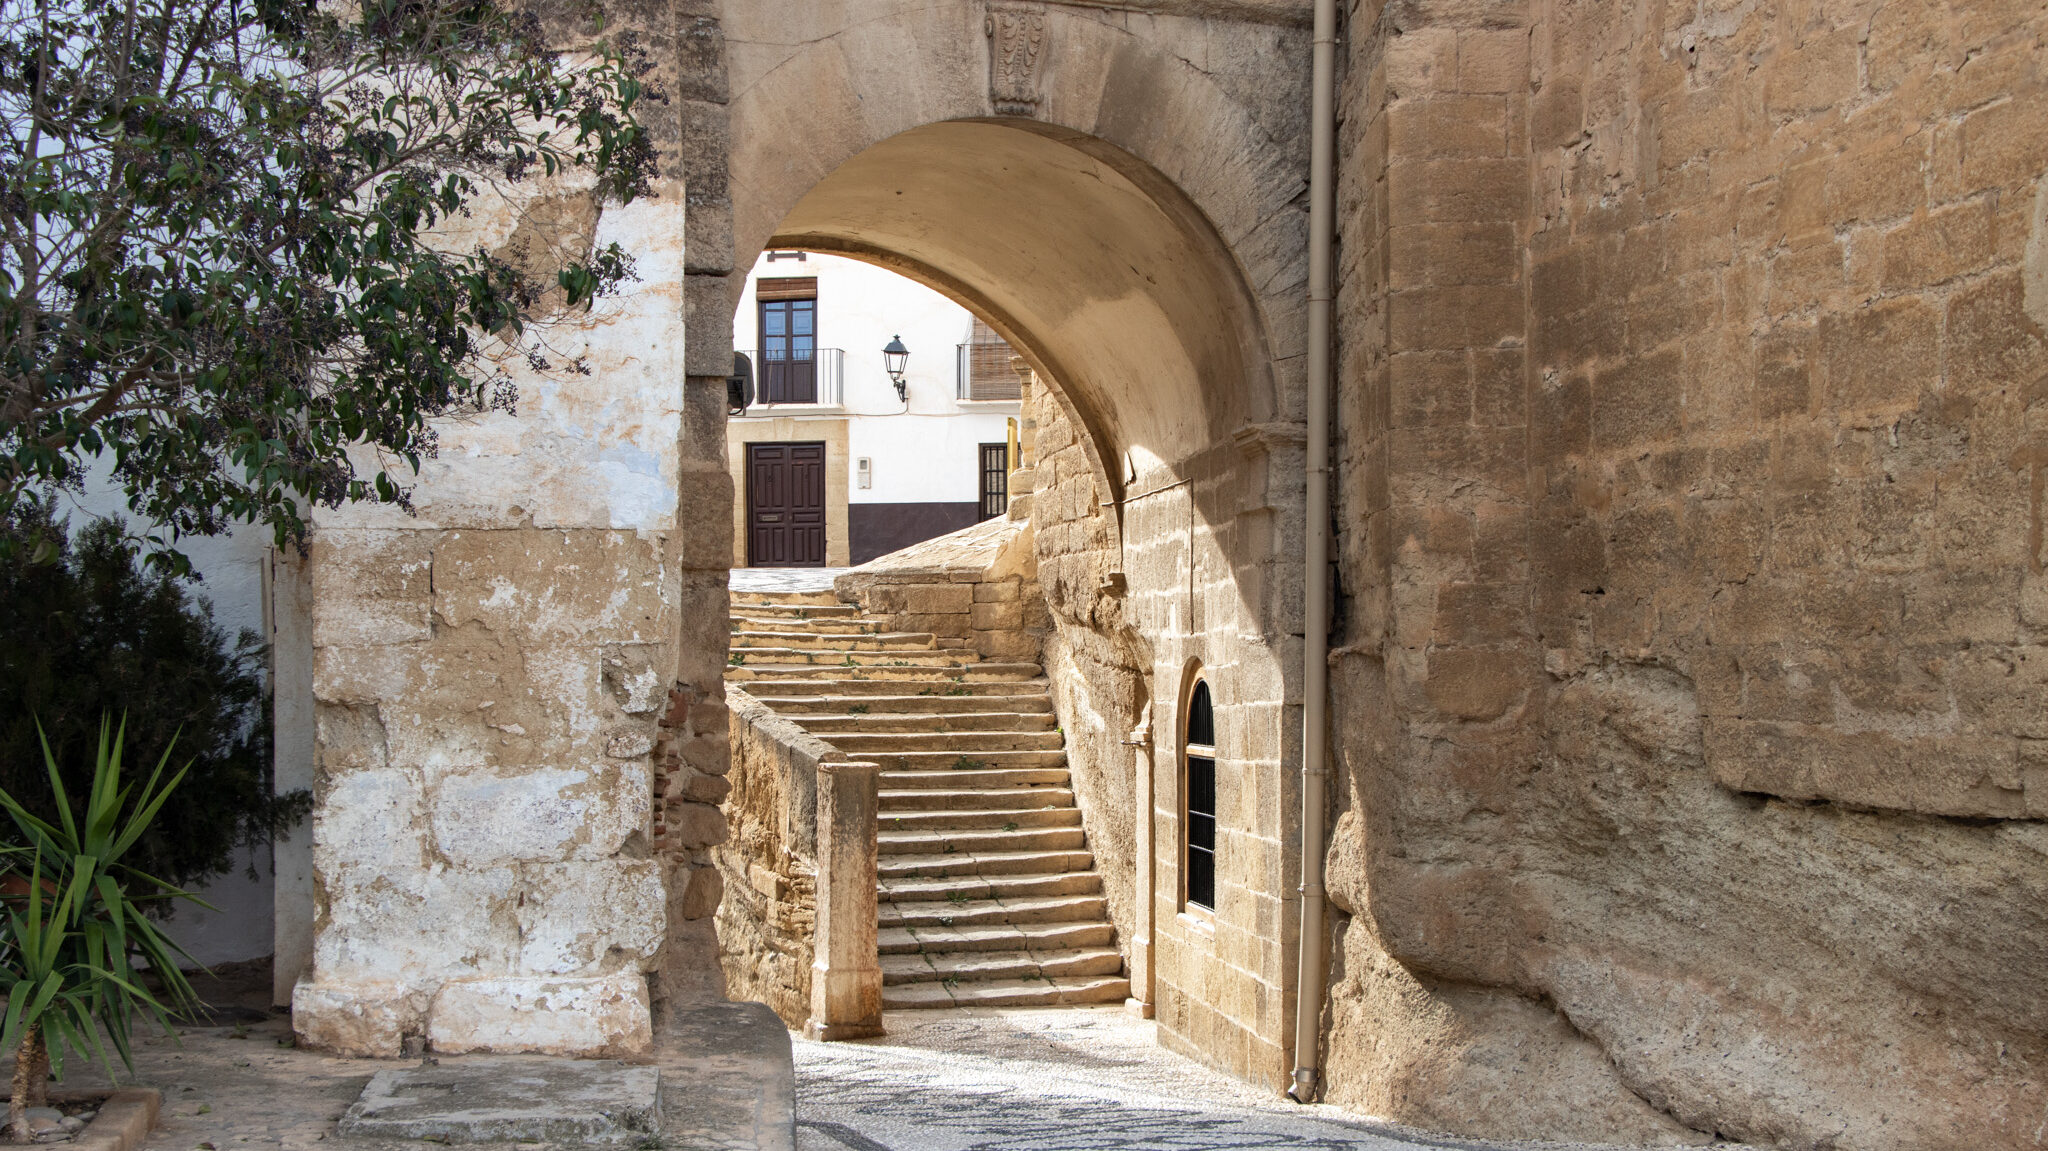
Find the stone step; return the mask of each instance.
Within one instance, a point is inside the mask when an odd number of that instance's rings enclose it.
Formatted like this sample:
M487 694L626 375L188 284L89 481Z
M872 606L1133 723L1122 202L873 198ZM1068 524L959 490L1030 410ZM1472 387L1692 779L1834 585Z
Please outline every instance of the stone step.
M1014 831L1023 828L1081 827L1081 814L1076 807L1067 806L1020 810L942 810L922 811L898 809L883 813L878 818L878 829L888 831L979 830Z
M945 753L983 760L994 754L1027 751L1064 753L1064 736L1055 730L1039 731L870 732L850 731L833 733L827 740L845 751L863 758L872 758L886 767L902 766L913 767L920 762L909 757Z
M1123 971L1122 955L1110 948L1075 948L1043 951L982 951L884 956L881 962L885 986L953 979L960 982L1062 977L1115 976Z
M917 983L883 987L884 1009L915 1009L977 1006L990 1007L1073 1005L1121 1001L1130 994L1127 978L1107 977L1032 980L964 981L953 984Z
M846 709L855 703L869 710L861 715L876 717L886 715L950 717L978 714L1036 715L1046 724L1056 724L1049 695L1029 684L981 684L987 690L951 695L789 695L777 685L764 684L749 693L780 714L808 725L813 715L821 719L846 720L851 714ZM1013 692L1002 691L1014 687L1020 690Z
M906 682L932 684L935 696L959 686L983 682L1015 682L1036 680L1043 672L1038 664L984 663L948 667L898 666L856 661L862 677L895 692L900 692ZM792 683L811 678L831 681L837 693L845 693L851 685L861 683L861 678L848 678L852 669L842 665L764 660L755 653L748 653L745 664L728 666L725 677L728 681L747 682L764 679L779 683Z
M872 757L887 772L959 772L989 769L1010 769L1040 767L1064 767L1067 757L1062 746L1034 749L991 749L972 751L941 749L916 751L876 750Z
M966 706L989 706L971 703L973 699L1026 697L1041 699L1050 688L1046 681L1036 677L1020 677L999 681L955 680L950 676L938 677L928 684L911 684L832 676L827 674L746 689L765 702L770 698L779 702L798 699L824 699L845 696L869 696L934 700L943 707L949 702ZM983 672L991 668L1038 668L1037 664L1022 664L983 662L974 668Z
M878 898L885 902L903 903L972 900L1006 900L1073 895L1096 895L1101 893L1101 878L1091 871L1057 873L1041 875L973 876L940 879L904 878L884 878L878 886Z
M1062 828L1022 828L1012 831L978 831L970 829L900 832L885 830L878 832L878 854L883 855L910 854L947 854L967 852L1080 850L1086 846L1085 834L1080 827Z
M729 614L736 630L760 625L764 630L797 629L827 632L848 631L855 633L871 632L878 625L864 618L851 606L843 605L839 608L769 608L737 607Z
M956 927L1047 922L1065 922L1106 918L1106 905L1101 895L1068 895L955 901L903 902L882 903L878 907L878 927L906 927L935 926Z
M777 607L814 609L820 607L838 608L843 607L850 611L858 611L857 607L844 604L833 591L804 592L729 591L729 599L732 604L754 607Z
M929 651L938 650L935 638L931 633L883 633L871 635L821 635L807 632L750 630L732 632L731 646L735 648L762 649L788 648L795 649L827 649L837 651Z
M881 956L929 952L1028 950L1107 947L1113 943L1114 929L1105 921L1081 921L1077 922L1004 924L958 927L944 926L891 927L878 930L878 948Z
M807 604L780 595L760 604L733 601L730 682L849 755L881 764L878 828L878 945L885 971L885 1006L892 1008L1092 1003L1121 999L1129 990L1066 766L1065 744L1041 665L981 661L969 645L920 633L887 632L848 605Z
M813 733L877 734L1054 732L1058 718L1049 712L1006 711L938 712L876 712L866 711L837 714L823 713L785 713ZM851 706L870 708L864 702Z
M947 790L1010 789L1042 785L1064 787L1070 783L1070 774L1065 767L1022 767L961 771L884 771L879 776L880 789L888 791L903 791L927 789Z
M878 859L878 872L883 879L936 878L1017 874L1052 874L1093 869L1093 854L1085 850L966 852L892 855Z
M978 654L971 651L926 648L878 651L842 645L813 648L795 648L784 646L735 647L735 653L745 652L745 662L756 662L773 666L835 665L844 667L877 666L954 669L978 662Z
M879 793L879 806L884 818L896 811L974 810L1052 808L1074 806L1074 793L1067 788L1047 787L1022 788L942 790L934 789L885 790Z

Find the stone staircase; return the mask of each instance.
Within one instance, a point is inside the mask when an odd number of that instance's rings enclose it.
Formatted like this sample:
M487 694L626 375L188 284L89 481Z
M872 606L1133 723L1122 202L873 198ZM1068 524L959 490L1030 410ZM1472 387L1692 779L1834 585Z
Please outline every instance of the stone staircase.
M784 717L855 758L879 763L878 921L885 1008L1077 1004L1122 1000L1129 989L1066 769L1064 742L1039 665L983 661L973 650L945 645L929 633L888 633L830 593L740 592L732 594L732 658L726 678Z

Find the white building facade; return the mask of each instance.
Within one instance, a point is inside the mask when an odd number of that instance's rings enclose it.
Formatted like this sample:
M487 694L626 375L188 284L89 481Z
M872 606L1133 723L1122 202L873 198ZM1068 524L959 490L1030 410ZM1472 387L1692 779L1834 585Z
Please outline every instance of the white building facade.
M734 345L752 373L751 403L735 408L726 435L735 488L735 566L849 566L1004 513L1019 385L1007 345L965 308L932 289L878 266L831 254L769 250L754 264L734 318ZM900 392L883 354L894 340L907 350Z

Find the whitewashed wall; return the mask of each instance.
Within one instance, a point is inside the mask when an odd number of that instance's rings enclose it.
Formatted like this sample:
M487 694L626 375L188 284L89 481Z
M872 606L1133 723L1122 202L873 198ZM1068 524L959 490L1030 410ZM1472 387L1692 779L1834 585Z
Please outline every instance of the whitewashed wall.
M1007 439L1007 420L1017 414L1017 404L957 402L956 349L968 339L972 313L939 292L879 266L829 254L805 253L804 259L762 257L754 264L734 319L735 347L744 351L759 345L755 282L762 277L815 277L818 281L818 347L844 350L844 407L849 419L848 486L851 503L971 502L978 498L977 445ZM908 406L899 401L885 370L881 350L892 337L900 337L908 349ZM854 469L859 458L872 460L872 487L861 489Z
M196 892L216 910L188 907L174 916L169 931L199 962L210 965L259 958L272 953L273 877L268 849L239 854L233 870ZM261 527L244 527L226 536L183 540L178 546L191 560L201 580L185 586L189 596L209 602L215 619L232 641L244 628L265 637L263 584L268 563L270 532ZM120 515L134 532L147 526L128 513L124 494L102 474L89 479L83 492L60 495L60 515L67 515L74 534L93 518ZM252 865L258 874L252 881L245 872Z

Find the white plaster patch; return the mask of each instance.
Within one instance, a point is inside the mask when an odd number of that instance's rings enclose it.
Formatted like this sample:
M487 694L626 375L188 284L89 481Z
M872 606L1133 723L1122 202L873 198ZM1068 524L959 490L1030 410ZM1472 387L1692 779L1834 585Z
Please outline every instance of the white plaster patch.
M521 971L539 975L587 976L599 973L604 967L638 969L650 964L659 951L665 931L666 900L658 864L647 860L599 860L527 868L528 892L519 909Z
M428 1037L437 1052L536 1052L565 1055L623 1054L647 1050L651 1045L651 1021L645 977L635 970L587 979L495 978L449 982L440 989L429 1012Z
M509 969L518 949L515 910L519 892L516 875L509 869L477 870L433 866L424 870L373 871L361 868L319 872L327 902L327 921L315 944L315 969L318 980L326 982L392 981L412 987L431 986L441 979Z
M615 854L626 838L646 821L651 784L645 764L618 763L596 768L502 768L456 773L441 780L431 799L435 848L450 861L462 866L493 867L519 862L554 862L570 859L599 859Z
M325 874L339 868L361 867L373 872L419 870L426 865L425 840L419 824L421 797L415 777L401 770L360 770L331 775L324 800L314 813L313 830L315 867Z

